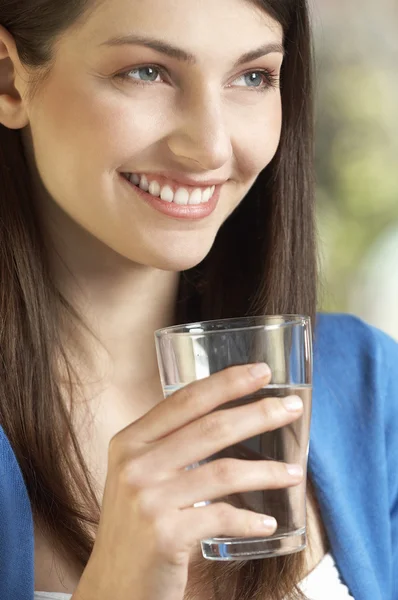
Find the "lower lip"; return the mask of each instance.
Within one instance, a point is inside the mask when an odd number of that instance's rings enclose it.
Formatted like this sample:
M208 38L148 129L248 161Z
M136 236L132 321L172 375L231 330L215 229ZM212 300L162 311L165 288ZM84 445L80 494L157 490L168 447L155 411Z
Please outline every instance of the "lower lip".
M144 191L121 175L122 179L148 204L158 211L166 215L179 219L199 220L207 217L214 212L219 200L222 185L216 185L212 198L208 202L197 205L179 205L173 202L167 202L155 197Z

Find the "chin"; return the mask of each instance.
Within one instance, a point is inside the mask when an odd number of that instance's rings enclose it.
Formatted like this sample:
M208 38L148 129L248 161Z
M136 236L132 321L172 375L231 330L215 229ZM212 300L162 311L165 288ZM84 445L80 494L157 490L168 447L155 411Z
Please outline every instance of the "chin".
M207 255L211 247L204 249L181 249L178 253L175 249L162 252L153 252L145 257L129 257L132 261L157 269L166 271L179 272L188 270L198 265Z
M196 266L205 258L206 254L198 256L197 254L195 257L186 256L164 256L155 258L147 265L154 268L166 271L179 272L188 270Z
M210 251L216 240L217 230L213 230L205 233L192 232L188 235L185 233L181 236L173 234L162 235L162 232L153 232L153 234L142 236L140 240L134 239L135 244L131 244L131 238L117 240L117 244L110 245L118 254L131 263L165 271L179 272L188 270L196 266L203 261Z

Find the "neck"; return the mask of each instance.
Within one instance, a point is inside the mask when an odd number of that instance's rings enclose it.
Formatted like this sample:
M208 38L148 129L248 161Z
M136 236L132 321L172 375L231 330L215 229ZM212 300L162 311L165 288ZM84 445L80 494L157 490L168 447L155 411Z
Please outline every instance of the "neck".
M120 393L131 393L132 389L143 389L147 381L159 378L156 357L154 335L155 330L173 324L175 319L175 304L178 290L179 274L136 264L110 249L85 231L55 207L49 224L51 242L55 249L52 255L52 267L58 287L64 296L76 309L92 335L79 327L85 351L84 365L79 361L78 370L91 381L101 379L102 383L118 389Z

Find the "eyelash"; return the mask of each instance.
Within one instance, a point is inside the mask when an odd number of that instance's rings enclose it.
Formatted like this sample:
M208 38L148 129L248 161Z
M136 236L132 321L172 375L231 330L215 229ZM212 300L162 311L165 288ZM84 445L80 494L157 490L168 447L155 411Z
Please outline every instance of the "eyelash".
M279 76L273 71L266 69L252 69L240 75L237 79L249 74L254 73L262 75L266 83L263 87L253 87L247 86L247 90L252 90L258 92L265 92L272 88L279 88ZM135 85L143 86L152 85L159 82L146 82L137 80L129 77L130 73L147 68L155 69L163 78L167 72L165 69L156 65L148 64L146 65L142 65L114 75L114 78L125 82L129 81Z

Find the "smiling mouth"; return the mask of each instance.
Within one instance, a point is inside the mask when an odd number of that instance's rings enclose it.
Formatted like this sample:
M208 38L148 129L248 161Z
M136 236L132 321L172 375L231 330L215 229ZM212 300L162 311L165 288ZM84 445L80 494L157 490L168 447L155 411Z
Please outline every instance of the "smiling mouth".
M122 173L123 177L138 188L154 197L168 203L173 203L182 206L206 204L212 199L216 189L215 185L206 188L202 187L198 187L194 188L186 186L179 186L166 184L162 185L155 179L149 182L147 176L128 173Z

